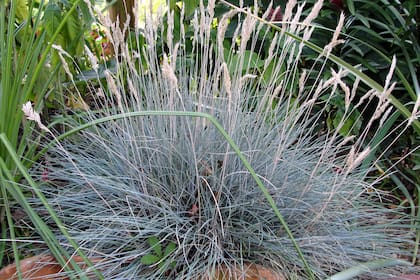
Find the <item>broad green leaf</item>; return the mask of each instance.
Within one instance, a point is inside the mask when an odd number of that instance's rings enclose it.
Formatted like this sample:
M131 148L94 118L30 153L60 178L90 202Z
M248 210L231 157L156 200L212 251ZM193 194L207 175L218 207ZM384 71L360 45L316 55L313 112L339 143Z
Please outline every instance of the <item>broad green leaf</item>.
M353 0L347 0L346 3L349 10L352 15L355 15L356 14Z
M58 28L61 22L62 17L61 14L60 8L55 3L51 2L49 2L44 12L43 20L44 22L44 27L49 38L53 37L54 34Z
M147 254L141 258L140 262L145 265L152 265L158 263L161 259L161 257L151 254Z
M172 242L169 242L169 243L165 248L163 255L164 259L165 258L169 255L176 250L176 244Z
M89 10L89 8L86 2L82 1L81 1L79 5L79 8L84 22L86 27L89 27L92 23L94 20L94 19L91 14ZM89 1L93 4L94 4L94 1L93 0Z
M82 23L83 21L80 17L79 19L79 14L76 9L75 12L74 10L70 15L70 16L67 21L65 26L67 35L67 47L66 51L70 53L70 55L75 56L76 56L80 55L83 49L83 40L81 40L81 38L84 32Z
M280 71L277 66L276 60L274 60L269 63L269 64L265 69L262 75L262 79L266 85L270 85L268 84L279 82L277 81L273 81L273 77L282 78L285 72L286 68L285 64L283 64L282 63ZM282 73L281 74L277 73L274 73L274 71L279 71Z
M189 1L185 1L181 2L183 3L185 15L187 18L194 13L194 11L198 8L200 1L196 0L190 0Z
M339 133L343 136L345 137L354 134L358 134L360 130L361 126L361 120L360 113L356 110L352 112L353 113L349 116L344 116L344 111L340 110L338 110L335 115L333 120L333 124L334 128L338 128L344 117L346 119L340 128Z
M247 50L241 55L237 54L233 55L230 60L228 64L229 71L231 74L234 73L238 72L244 74L246 74L244 72L249 69L256 69L261 67L264 66L264 61L260 59L257 53ZM236 68L241 67L241 70ZM240 63L242 63L243 62L242 66ZM237 71L234 70L237 69Z
M27 3L27 0L17 0L16 5L17 5L16 10L16 18L21 21L22 21L28 18L29 14Z
M148 242L153 251L159 256L161 257L162 255L162 247L158 238L154 236L148 238Z

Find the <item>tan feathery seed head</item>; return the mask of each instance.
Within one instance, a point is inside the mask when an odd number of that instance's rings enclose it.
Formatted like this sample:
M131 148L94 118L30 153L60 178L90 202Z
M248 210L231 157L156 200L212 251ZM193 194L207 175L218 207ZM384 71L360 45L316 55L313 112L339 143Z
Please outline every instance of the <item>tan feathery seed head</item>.
M43 130L47 132L51 132L50 131L41 121L40 114L33 109L32 105L33 104L29 101L22 105L22 110L27 120L30 120L35 121L35 122L39 127L42 131Z
M327 58L330 55L333 48L340 44L344 43L344 40L340 39L338 39L344 24L345 17L343 11L340 15L339 21L333 35L331 42L324 47L324 54Z
M318 0L313 7L308 15L304 20L302 24L304 26L309 26L312 22L312 21L318 17L319 13L322 8L323 4L323 0Z
M174 70L171 66L168 61L168 57L165 55L164 54L162 65L162 77L168 81L171 90L172 89L177 89L178 85L178 80L174 72Z
M124 108L122 102L122 97L120 92L110 70L106 70L105 69L104 74L106 78L107 84L111 93L116 97L117 105L120 111L123 112L124 112Z
M352 146L350 151L348 155L347 154L346 167L346 171L349 172L353 171L355 168L359 166L362 162L370 153L371 149L369 146L365 148L362 152L356 153L356 147L354 146Z
M69 76L70 80L74 81L73 80L73 75L65 58L63 57L65 56L71 59L73 58L59 45L53 44L52 46L57 52L59 56L61 62L66 74Z
M248 42L255 27L256 22L257 22L256 18L249 14L248 15L249 11L248 11L247 15L244 21L241 34L240 50L240 54L244 53Z
M414 106L410 117L407 123L407 127L411 125L411 124L414 120L418 120L420 117L420 109L419 111L420 105L420 96L417 96L417 99Z

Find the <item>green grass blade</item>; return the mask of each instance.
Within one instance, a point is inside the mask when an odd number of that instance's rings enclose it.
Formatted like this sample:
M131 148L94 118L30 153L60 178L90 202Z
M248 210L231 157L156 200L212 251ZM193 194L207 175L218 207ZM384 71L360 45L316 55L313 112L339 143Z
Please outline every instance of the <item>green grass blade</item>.
M344 280L355 279L355 277L373 270L399 265L409 265L411 264L405 261L393 259L384 259L382 260L377 260L365 263L348 269L338 273L325 280Z
M0 248L0 267L3 267L3 261L5 257L6 242L5 240L7 236L7 229L6 224L3 219L4 217L4 212L1 208L0 211L0 221L1 221L0 225L1 229Z
M12 214L10 210L10 206L8 196L6 189L5 184L1 184L1 194L4 202L4 206L6 214L7 224L9 231L11 241L12 245L13 254L15 261L16 265L16 269L18 273L18 279L22 279L21 269L20 268L19 255L19 251L17 247L16 240L15 230L14 225L12 218ZM5 182L5 178L3 178L1 171L0 173L0 178L1 178L3 182Z

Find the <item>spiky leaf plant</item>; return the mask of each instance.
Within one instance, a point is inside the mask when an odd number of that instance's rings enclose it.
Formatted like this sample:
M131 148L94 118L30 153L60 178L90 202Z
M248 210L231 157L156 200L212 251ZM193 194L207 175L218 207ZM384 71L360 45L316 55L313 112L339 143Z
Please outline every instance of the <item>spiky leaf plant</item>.
M279 31L254 15L233 10L217 22L217 38L212 37L213 1L209 1L209 7L201 7L192 20L193 36L187 36L181 31L179 42L172 42L174 19L168 14L169 28L163 32L148 20L141 36L147 43L138 48L125 44L120 29L112 29L110 36L117 55L117 72L107 71L101 87L92 89L92 109L68 120L69 132L58 137L59 144L49 145L42 164L32 171L59 217L81 249L90 255L104 259L98 266L106 279L200 279L213 274L221 264L231 268L254 262L272 268L290 279L323 278L361 263L388 258L403 258L409 254L412 234L406 227L408 218L398 210L387 207L387 197L378 191L369 180L369 168L359 168L370 149L366 139L340 138L338 131L325 131L322 114L335 94L346 94L346 109L340 125L352 111L347 108L360 106L353 98L360 79L350 86L341 81L350 72L339 65L336 70L323 69L323 61L337 42L338 32L320 56L318 65L307 71L320 71L317 81L305 79L310 76L296 66L305 44L295 39L300 35L308 41L312 30L310 22L317 14L316 6L306 19L299 16L301 8L289 2ZM364 98L376 99L377 113L372 121L384 121L381 114L389 108L388 94L393 85L387 84L384 92L370 91ZM223 35L233 17L240 20L232 41L226 42ZM213 116L227 133L228 137L210 120L187 112L205 113ZM263 65L256 65L252 52L263 58ZM323 71L332 71L332 78L323 81ZM33 205L41 214L44 208L34 200ZM165 34L166 45L159 49L163 44L158 34ZM317 97L328 94L330 98L321 100ZM252 168L245 166L241 155ZM366 134L375 132L366 127ZM268 46L264 51L261 41Z

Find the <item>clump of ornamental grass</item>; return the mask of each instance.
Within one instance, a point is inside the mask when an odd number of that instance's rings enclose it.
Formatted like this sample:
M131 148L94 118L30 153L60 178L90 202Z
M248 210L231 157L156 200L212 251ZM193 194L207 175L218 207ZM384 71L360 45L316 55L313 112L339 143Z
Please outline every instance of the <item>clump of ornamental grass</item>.
M381 93L372 88L363 99L372 99L377 112L367 124L360 138L342 137L338 132L354 108L366 102L353 99L360 80L356 75L354 85L347 85L343 79L354 71L339 65L335 69L324 69L325 57L330 56L331 49L341 42L338 38L341 19L332 41L319 56L318 62L309 70L300 69L298 62L312 31L311 20L318 15L320 4L305 18L300 15L302 8L291 1L287 4L279 30L253 12L234 9L217 21L217 38L211 38L214 1L209 1L209 6L199 9L192 20L193 36L187 36L181 27L180 41L173 41L174 16L168 12L168 27L164 32L148 19L143 30L137 32L147 43L137 46L126 44L121 30L110 27L109 37L115 49L117 70L105 70L100 86L92 87L90 109L66 120L66 133L57 136L44 155L43 163L32 171L49 203L83 252L104 261L95 265L107 279L198 279L210 275L221 265L229 267L253 263L269 267L291 279L323 278L361 263L391 258L404 258L410 255L411 232L405 228L407 220L401 211L386 206L387 198L375 186L369 175L372 165L364 162L372 148L366 140L374 122L383 122L391 109L388 98L393 86L389 81ZM345 95L346 112L335 129L328 130L323 122L329 102L337 94ZM232 40L225 39L225 32L235 17L240 19ZM259 66L255 66L251 51L264 58ZM41 204L34 200L32 205L41 213L45 213ZM66 245L66 240L57 228L56 235ZM303 41L296 40L290 34L302 36ZM96 60L92 57L92 65L96 70Z

